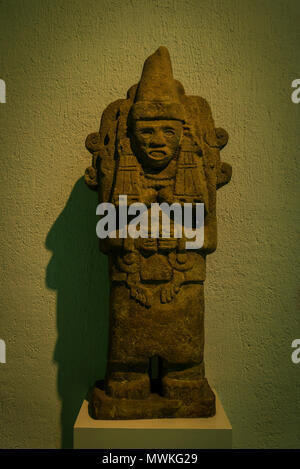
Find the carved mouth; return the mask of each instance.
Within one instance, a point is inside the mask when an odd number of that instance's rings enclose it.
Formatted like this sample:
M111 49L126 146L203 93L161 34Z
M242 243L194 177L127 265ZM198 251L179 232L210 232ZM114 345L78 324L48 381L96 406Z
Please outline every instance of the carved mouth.
M161 158L165 156L166 156L166 152L162 150L154 150L149 152L152 157L157 158Z

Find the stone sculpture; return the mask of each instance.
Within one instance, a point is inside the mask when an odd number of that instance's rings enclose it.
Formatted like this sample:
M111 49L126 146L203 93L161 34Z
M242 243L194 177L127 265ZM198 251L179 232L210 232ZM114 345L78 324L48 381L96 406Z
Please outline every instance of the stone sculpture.
M204 360L204 288L206 256L214 251L217 245L216 190L231 180L231 166L220 161L220 151L229 140L226 130L215 128L208 102L200 97L186 95L182 84L174 79L168 49L161 47L145 61L140 81L129 89L126 99L120 99L110 104L103 113L99 132L89 134L85 145L92 154L92 166L86 169L85 180L90 188L98 191L100 202L110 202L118 206L119 195L127 195L128 204L141 201L149 207L155 202L205 204L204 245L198 250L186 250L184 238L108 238L100 240L100 250L108 255L110 283L110 327L107 371L104 388L94 387L91 405L93 417L97 419L123 419L189 417L208 417L215 414L215 397L205 377ZM156 368L156 379L152 379L154 364Z

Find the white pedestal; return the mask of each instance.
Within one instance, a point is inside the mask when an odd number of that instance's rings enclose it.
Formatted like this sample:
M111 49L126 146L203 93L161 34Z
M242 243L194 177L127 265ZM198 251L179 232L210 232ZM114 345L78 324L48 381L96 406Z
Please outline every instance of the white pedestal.
M228 449L232 447L232 428L216 392L214 390L216 397L216 416L207 418L163 419L131 420L95 420L88 415L88 402L84 400L74 426L74 449Z

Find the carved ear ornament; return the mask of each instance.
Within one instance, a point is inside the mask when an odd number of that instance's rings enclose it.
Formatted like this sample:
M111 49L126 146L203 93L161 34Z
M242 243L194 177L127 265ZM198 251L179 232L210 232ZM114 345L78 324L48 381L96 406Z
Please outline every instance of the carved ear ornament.
M100 151L101 147L100 136L99 132L95 132L88 135L85 142L85 145L89 152L93 154L95 152Z
M84 178L85 182L89 187L90 188L94 190L97 190L98 186L98 180L97 171L93 166L89 166L91 167L86 168Z
M92 162L92 166L86 167L84 178L85 182L92 190L96 190L99 184L98 182L97 159L99 158L101 146L100 141L100 136L99 132L95 132L88 135L85 142L85 145L89 152L93 155Z
M222 149L225 147L228 142L229 136L226 130L220 127L221 128L215 128L215 132L216 142L215 144L215 137L206 132L204 136L204 140L210 147Z
M219 170L217 174L217 189L218 189L226 184L230 182L232 174L232 168L230 164L223 162L221 162Z

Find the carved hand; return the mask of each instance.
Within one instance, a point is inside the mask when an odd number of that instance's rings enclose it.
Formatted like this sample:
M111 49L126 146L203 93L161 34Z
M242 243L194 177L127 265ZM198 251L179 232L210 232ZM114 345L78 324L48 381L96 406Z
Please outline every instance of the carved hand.
M153 253L157 252L157 239L155 238L137 238L135 241L135 247L139 250L143 250L149 252L153 252Z

